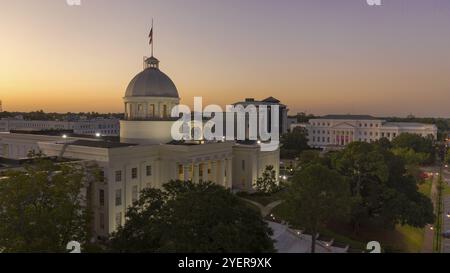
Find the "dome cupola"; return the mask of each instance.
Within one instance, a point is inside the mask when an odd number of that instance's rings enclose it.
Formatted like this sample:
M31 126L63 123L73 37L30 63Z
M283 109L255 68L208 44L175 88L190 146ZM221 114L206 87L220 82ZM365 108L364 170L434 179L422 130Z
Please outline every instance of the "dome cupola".
M159 70L159 60L153 56L148 58L144 62L144 70L135 76L131 81L128 86L126 90L125 97L158 97L179 98L178 90L173 82L166 74Z

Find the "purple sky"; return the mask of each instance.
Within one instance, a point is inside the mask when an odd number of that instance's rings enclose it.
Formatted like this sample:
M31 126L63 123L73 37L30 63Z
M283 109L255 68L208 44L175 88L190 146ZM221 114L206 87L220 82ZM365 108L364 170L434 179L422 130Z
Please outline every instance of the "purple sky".
M450 116L450 0L382 0L383 7L369 7L364 0L171 0L83 0L80 7L70 7L62 0L4 0L0 10L0 31L2 38L0 46L0 97L6 110L87 111L123 111L121 99L128 82L142 67L142 56L149 54L147 37L152 16L155 20L155 55L161 60L161 69L170 76L177 86L184 104L193 104L193 96L203 96L205 103L227 104L249 97L261 98L275 96L288 105L292 113L303 111L316 114L343 113L383 115Z

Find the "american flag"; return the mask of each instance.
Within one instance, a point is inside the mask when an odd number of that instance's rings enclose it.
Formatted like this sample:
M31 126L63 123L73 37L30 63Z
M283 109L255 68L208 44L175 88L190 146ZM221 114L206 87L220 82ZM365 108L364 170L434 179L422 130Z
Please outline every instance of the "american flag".
M153 42L153 26L149 34L149 40L150 38L149 42L150 46Z

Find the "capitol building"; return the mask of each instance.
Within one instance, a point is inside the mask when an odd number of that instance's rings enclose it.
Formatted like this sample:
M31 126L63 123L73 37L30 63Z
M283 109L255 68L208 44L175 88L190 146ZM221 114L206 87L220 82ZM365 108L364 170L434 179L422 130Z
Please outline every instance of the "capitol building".
M106 236L124 224L126 209L138 198L141 191L146 187L159 188L170 180L192 181L194 182L209 181L234 191L252 191L255 182L262 174L267 166L273 166L279 176L280 154L278 149L271 151L262 151L259 142L253 141L172 141L171 128L176 120L170 116L172 108L180 103L179 93L173 81L160 70L160 61L153 56L145 60L144 69L133 78L126 89L123 99L125 116L120 122L120 140L112 141L99 137L70 135L49 135L44 132L0 132L0 157L11 161L24 159L30 151L41 152L47 156L67 159L77 162L94 162L100 166L104 175L104 183L98 182L93 188L94 193L93 207L96 237ZM279 103L271 100L264 103Z

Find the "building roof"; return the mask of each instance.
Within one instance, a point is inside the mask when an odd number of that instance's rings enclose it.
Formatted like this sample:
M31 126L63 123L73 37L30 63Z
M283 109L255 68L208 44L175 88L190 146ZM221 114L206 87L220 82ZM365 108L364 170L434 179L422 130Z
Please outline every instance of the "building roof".
M277 99L271 96L267 98L261 101L264 101L262 102L276 103L280 103L280 100Z
M269 105L278 104L282 107L286 105L281 104L279 100L273 97L269 97L265 99L260 101L253 98L247 98L243 101L234 103L233 105L253 105L257 106L262 105Z
M137 144L125 143L117 142L105 141L77 140L75 141L70 143L71 146L82 146L96 148L107 148L105 149L117 148L135 146L137 146Z
M349 120L379 120L378 118L368 115L326 115L326 116L315 118L313 119L332 119Z
M134 77L129 84L126 90L125 97L162 97L179 98L178 90L172 80L156 66L148 67ZM156 62L157 58L152 57L147 60L150 62Z
M425 126L436 126L432 124L417 123L413 122L387 122L383 124L383 126L388 127L388 126L399 127L407 127L411 128L413 127L422 128Z

